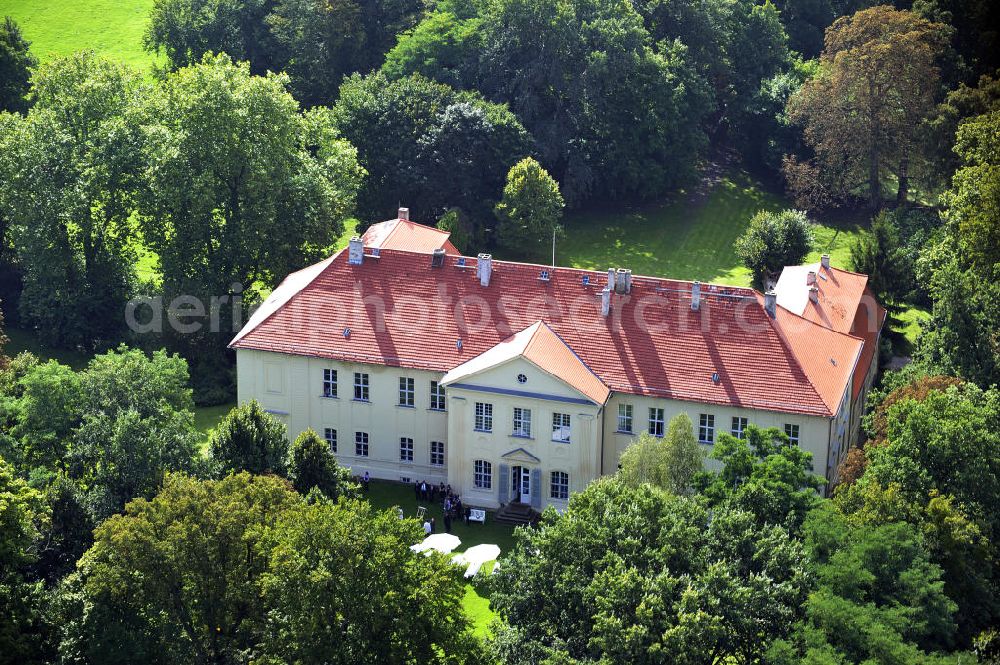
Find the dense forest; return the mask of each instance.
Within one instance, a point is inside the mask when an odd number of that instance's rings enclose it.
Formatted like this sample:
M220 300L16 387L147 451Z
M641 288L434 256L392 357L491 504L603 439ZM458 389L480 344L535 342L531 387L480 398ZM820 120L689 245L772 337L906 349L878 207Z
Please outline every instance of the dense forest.
M0 663L754 663L818 665L1000 662L1000 306L1000 5L986 0L918 0L885 6L863 0L385 0L155 0L144 40L162 65L145 73L88 51L40 63L18 25L8 17L0 30ZM735 249L759 286L811 248L811 218L849 214L865 220L847 267L868 274L894 325L913 307L929 312L903 369L885 372L869 400L865 446L851 451L826 499L809 460L782 431L749 427L743 440L722 433L711 454L719 470L707 471L689 421L675 420L663 440L637 439L616 473L573 497L565 514L547 512L538 527L517 530L514 548L494 574L475 583L498 616L487 636L476 635L463 609L464 583L445 557L413 557L407 548L423 535L418 523L375 508L315 432L288 443L281 425L253 402L232 410L205 442L194 425L195 406L233 400L232 326L289 273L329 255L340 236L390 216L403 201L417 220L448 230L461 250L530 259L562 232L564 210L662 200L697 190L711 164L724 158L783 189L796 208L754 216ZM194 332L127 322L156 312L157 301L200 307L224 324ZM4 319L45 344L87 356L76 368L27 353L5 355ZM882 356L901 355L890 335Z

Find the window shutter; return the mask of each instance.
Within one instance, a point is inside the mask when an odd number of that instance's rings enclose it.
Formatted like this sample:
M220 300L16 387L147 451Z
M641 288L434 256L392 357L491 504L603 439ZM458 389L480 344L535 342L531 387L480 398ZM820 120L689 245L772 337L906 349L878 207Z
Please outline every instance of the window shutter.
M541 490L542 492L541 470L536 468L531 470L531 506L537 510L541 510Z
M509 494L511 490L510 477L510 469L508 464L499 464L499 501L502 503L506 503L509 499Z

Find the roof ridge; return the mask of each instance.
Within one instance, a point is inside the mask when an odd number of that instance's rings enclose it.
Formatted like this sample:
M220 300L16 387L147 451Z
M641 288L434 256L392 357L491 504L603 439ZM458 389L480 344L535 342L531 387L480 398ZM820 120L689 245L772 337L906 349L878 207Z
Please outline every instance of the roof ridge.
M288 296L283 301L275 304L274 308L258 321L254 321L252 316L231 341L226 346L230 348L254 330L265 323L282 310L330 268L347 248L341 248L329 257L287 275L256 310L254 314L262 308L272 296L278 293L283 285L292 277L324 263L326 264Z
M564 338L543 320L539 319L539 322L565 346L570 351L580 364L604 386L610 388L607 384L577 353L572 346L568 344Z

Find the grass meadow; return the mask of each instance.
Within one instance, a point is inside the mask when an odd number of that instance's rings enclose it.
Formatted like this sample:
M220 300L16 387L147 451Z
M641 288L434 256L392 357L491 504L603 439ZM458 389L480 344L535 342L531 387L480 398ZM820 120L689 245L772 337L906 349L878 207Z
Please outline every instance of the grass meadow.
M142 38L154 0L0 0L0 16L9 15L18 22L26 39L31 42L31 49L36 58L43 62L54 57L66 55L82 49L91 49L98 53L127 63L139 69L147 70L159 59L142 49Z

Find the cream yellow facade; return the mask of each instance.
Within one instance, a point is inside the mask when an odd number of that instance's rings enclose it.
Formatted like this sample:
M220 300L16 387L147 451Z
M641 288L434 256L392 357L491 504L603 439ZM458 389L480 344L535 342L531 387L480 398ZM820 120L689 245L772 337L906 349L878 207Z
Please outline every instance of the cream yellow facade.
M661 409L664 430L672 417L685 412L693 422L695 437L701 437L702 414L714 418L714 441L722 431L731 431L734 417L764 427L797 426L799 446L813 454L815 472L833 480L837 465L852 442L852 426L860 416L853 412L848 385L835 418L816 417L615 393L602 405L520 356L446 385L443 409L432 408L432 382L442 383L443 373L243 349L237 349L239 403L255 399L287 426L290 439L310 427L324 437L335 431L337 459L357 475L367 471L375 478L407 482L423 480L449 483L468 505L491 508L513 501L523 501L538 509L548 506L563 508L570 493L582 490L593 479L616 471L621 454L636 435L650 429L650 409ZM622 431L619 420L622 406L631 406L631 431ZM336 372L336 396L328 396L330 371ZM356 378L368 391L355 397ZM412 383L412 405L399 403L409 401L409 379Z

